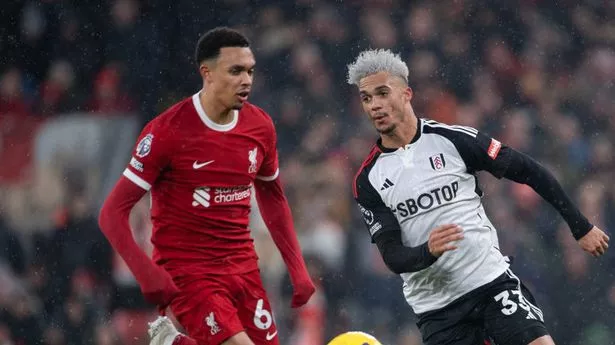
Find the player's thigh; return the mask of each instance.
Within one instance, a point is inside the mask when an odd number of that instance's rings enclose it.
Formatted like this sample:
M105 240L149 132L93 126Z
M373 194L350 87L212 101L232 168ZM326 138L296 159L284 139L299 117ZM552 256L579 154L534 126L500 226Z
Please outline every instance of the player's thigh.
M531 343L536 340L540 339L539 343L531 345L545 344L549 342L543 343L541 338L549 334L544 324L544 318L543 313L536 303L534 298L530 292L510 270L508 270L506 279L496 285L488 291L485 313L485 328L489 336L493 338L496 344L501 345L526 345Z
M479 299L474 296L469 297L463 297L452 304L440 310L430 312L420 315L417 324L421 333L424 345L481 345L485 344L486 334L478 311L480 308Z
M278 331L271 306L260 277L260 272L257 270L237 277L242 285L242 293L238 305L238 315L248 335L255 345L279 345Z
M243 331L233 336L224 342L222 345L254 345L254 344L248 336L246 332L244 331Z
M473 323L458 323L448 328L442 328L435 330L435 326L428 323L422 324L420 328L423 342L424 345L481 345L485 344L486 334L481 324ZM433 330L429 331L430 327Z
M179 284L180 293L171 304L171 309L179 322L190 337L194 338L201 345L220 345L243 330L234 301L222 277L205 279L185 284Z

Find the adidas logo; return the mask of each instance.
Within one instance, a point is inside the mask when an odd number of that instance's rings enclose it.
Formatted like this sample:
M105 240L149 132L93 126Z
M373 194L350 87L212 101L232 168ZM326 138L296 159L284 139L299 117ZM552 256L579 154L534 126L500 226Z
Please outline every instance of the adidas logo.
M385 182L382 186L380 190L381 191L383 191L389 188L390 187L394 186L394 183L392 182L387 178L386 177Z

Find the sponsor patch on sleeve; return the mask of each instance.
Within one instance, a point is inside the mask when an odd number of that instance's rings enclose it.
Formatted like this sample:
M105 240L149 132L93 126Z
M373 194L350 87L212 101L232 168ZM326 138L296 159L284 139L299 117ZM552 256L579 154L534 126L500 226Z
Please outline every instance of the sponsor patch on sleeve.
M132 157L130 161L130 165L136 170L140 172L143 172L143 163L142 163L133 157Z
M360 204L358 204L359 207L363 216L365 223L369 226L371 226L374 222L374 216L372 212L364 207Z
M380 222L376 222L375 224L370 227L369 231L372 236L374 236L376 232L377 232L382 229L382 224L381 226Z
M494 139L491 139L491 142L487 151L489 157L494 160L496 159L499 153L502 146L501 142L498 141Z

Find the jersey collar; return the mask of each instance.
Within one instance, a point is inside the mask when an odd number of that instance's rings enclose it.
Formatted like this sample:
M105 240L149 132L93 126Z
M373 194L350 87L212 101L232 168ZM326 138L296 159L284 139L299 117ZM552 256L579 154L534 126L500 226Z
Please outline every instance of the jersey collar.
M226 132L232 130L236 125L238 121L239 113L237 110L233 110L233 118L231 122L227 124L220 124L216 123L209 118L205 112L201 104L199 97L200 92L198 92L192 96L193 104L199 116L205 125L211 129L217 131L222 132Z
M422 131L422 127L423 123L422 119L418 118L417 119L417 130L415 135L411 141L408 145L410 145L416 142L420 138ZM391 153L396 151L400 149L401 148L388 148L383 146L382 144L382 140L380 137L377 141L377 145L381 152L386 153Z

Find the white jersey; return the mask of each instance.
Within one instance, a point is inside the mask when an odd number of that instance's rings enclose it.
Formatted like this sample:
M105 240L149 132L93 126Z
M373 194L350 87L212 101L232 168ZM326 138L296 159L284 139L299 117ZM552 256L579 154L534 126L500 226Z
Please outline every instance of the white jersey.
M446 224L456 224L463 228L464 238L457 243L458 249L446 252L430 266L417 272L402 273L404 296L416 314L442 308L463 295L493 280L507 270L508 263L500 252L496 230L487 217L481 203L482 192L478 186L475 173L480 170L487 170L500 179L508 163L502 159L497 159L501 146L499 142L469 127L445 125L431 120L419 119L417 134L410 144L398 149L386 149L379 142L374 148L358 173L354 185L354 194L372 237L380 232L401 229L402 244L413 247L421 245L428 241L429 233L438 226Z

